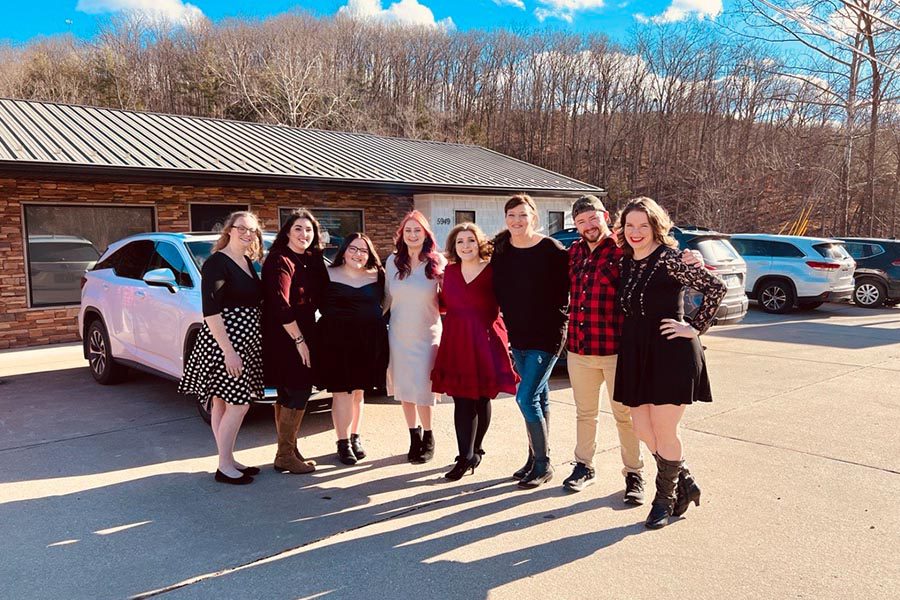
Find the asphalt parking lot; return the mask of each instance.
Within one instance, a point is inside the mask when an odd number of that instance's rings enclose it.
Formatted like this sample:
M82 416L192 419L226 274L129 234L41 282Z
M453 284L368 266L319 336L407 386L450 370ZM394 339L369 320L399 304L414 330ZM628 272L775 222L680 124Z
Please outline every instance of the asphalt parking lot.
M900 308L867 311L848 305L828 305L816 311L775 317L753 309L741 325L717 327L704 338L716 402L688 409L684 431L687 458L703 489L703 503L663 530L650 532L642 526L648 507L630 508L621 503L622 480L613 422L607 409L602 416L596 485L579 494L566 493L559 485L569 470L575 430L574 406L564 371L553 378L552 454L558 477L549 485L533 491L520 491L509 477L525 456L524 427L511 397L497 399L484 462L475 475L450 484L441 478L455 456L451 403L441 403L436 414L437 457L426 466L405 463L407 437L399 407L388 399L375 399L367 405L364 438L371 458L352 468L338 465L327 410L306 418L302 450L321 464L315 475L280 475L268 468L247 488L214 483L215 451L210 431L171 382L139 374L117 387L97 386L73 344L0 354L0 599L168 597L172 598L662 598L895 598L900 587L900 434ZM254 409L238 439L238 458L247 464L270 465L275 451L270 408Z

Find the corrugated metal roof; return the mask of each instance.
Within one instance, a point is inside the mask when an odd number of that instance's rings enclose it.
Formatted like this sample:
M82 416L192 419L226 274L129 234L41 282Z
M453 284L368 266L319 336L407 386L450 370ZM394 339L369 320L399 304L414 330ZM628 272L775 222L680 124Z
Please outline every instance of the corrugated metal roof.
M463 188L495 188L499 190L544 190L550 192L598 192L599 188L481 147L467 145L214 119L0 98L0 165L7 161L19 164L119 168L149 172L156 170L298 178L306 180Z

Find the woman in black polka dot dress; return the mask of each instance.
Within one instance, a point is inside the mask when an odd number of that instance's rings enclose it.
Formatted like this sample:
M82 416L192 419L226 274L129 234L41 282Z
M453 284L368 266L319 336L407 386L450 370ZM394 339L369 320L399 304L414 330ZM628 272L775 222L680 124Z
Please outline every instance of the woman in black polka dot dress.
M217 482L247 485L260 470L255 467L247 467L234 460L233 449L237 434L252 400L264 398L260 311L262 296L261 282L252 260L260 260L262 252L262 238L258 220L253 213L242 211L230 214L220 237L202 268L202 296L204 324L184 371L179 391L200 396L203 400L212 402L212 428L218 451L218 467L215 477Z

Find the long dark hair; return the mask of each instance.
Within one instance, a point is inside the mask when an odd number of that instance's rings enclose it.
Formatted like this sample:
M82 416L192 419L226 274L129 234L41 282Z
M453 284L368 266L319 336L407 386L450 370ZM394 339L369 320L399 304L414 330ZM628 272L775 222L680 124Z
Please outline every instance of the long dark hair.
M321 229L317 220L311 212L303 207L292 211L280 229L272 245L271 250L287 248L291 229L296 222L301 219L306 219L312 224L314 232L314 236L312 241L309 246L308 252L321 254L323 246L320 233Z
M434 235L423 213L417 210L413 210L404 217L395 235L395 244L394 261L398 271L398 278L402 280L411 274L411 259L408 246L403 237L403 233L406 223L412 220L419 224L425 233L425 239L418 258L426 263L425 268L426 278L432 280L440 276L440 264Z
M522 192L514 195L504 204L504 215L510 210L521 205L527 205L537 216L538 212L537 207L535 202L529 194ZM505 228L497 234L492 241L495 254L500 254L506 250L510 244L511 232Z
M374 245L369 237L363 233L359 232L355 232L344 237L344 239L336 254L332 263L331 268L336 268L342 266L345 262L345 254L351 242L357 239L361 239L366 243L368 250L368 259L365 266L366 269L376 268L379 274L379 279L382 279L384 270L382 263L376 252Z

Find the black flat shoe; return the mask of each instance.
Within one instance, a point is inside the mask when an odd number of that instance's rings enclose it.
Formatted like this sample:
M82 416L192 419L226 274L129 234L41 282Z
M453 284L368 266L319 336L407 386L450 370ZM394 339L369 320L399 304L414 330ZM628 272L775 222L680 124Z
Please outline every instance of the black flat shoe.
M252 477L246 474L242 474L240 477L234 478L230 477L218 470L217 470L214 477L215 481L222 483L237 485L244 485L252 483L254 481Z
M245 475L252 476L256 476L261 472L259 468L254 466L250 466L236 469Z

